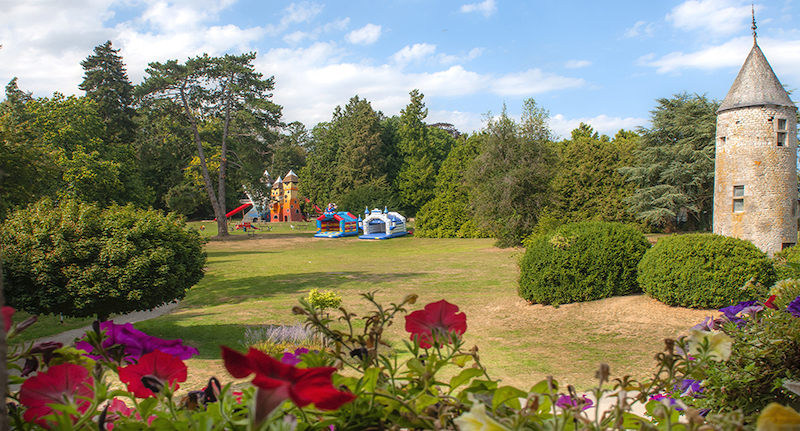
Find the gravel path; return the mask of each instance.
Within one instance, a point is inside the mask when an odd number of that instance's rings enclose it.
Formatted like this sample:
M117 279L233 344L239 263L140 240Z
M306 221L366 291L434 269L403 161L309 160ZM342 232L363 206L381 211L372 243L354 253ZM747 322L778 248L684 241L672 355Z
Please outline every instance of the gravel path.
M146 311L133 312L128 314L117 316L112 319L116 324L129 323L135 323L164 315L169 313L179 305L179 301L175 301L154 309ZM35 341L55 341L60 342L66 345L72 343L75 339L80 337L86 332L91 330L91 324L85 327L74 329L39 339Z

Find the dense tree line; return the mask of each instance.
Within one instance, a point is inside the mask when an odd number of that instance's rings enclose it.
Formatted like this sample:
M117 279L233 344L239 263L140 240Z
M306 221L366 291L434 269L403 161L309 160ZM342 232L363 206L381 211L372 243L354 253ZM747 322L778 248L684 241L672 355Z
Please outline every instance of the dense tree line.
M495 237L500 245L518 245L531 234L567 221L617 221L664 229L704 227L710 219L715 101L684 94L659 100L649 128L618 132L613 138L599 134L583 123L566 139L557 139L548 126L548 112L531 99L524 102L520 119L511 118L504 107L498 116L487 115L486 127L471 135L463 134L447 123L430 123L422 92L411 90L408 104L397 116L387 117L358 95L333 111L331 119L308 128L299 122L284 122L281 106L271 100L275 78L262 76L254 67L255 53L214 57L203 55L181 61L152 62L141 85L130 84L122 57L110 41L97 47L84 62L83 96L34 97L18 87L16 78L6 86L6 98L0 105L0 217L43 198L74 198L106 207L115 204L175 211L190 217L216 217L224 227L225 211L238 204L244 186L264 189L263 174L267 170L274 178L291 170L299 172L301 199L322 207L331 201L353 213L376 207L390 207L417 219L417 235L436 237Z

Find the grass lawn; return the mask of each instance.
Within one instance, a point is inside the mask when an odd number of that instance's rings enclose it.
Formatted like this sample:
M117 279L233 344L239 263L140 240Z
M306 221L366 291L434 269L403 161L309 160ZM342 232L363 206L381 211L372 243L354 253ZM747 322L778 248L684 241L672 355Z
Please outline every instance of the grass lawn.
M468 346L477 345L491 375L525 390L551 373L559 381L584 389L593 383L594 370L600 362L610 363L613 378L627 373L644 379L652 369L653 357L662 347L664 338L681 335L711 312L668 307L640 294L586 303L565 305L558 308L526 304L516 293L517 259L522 250L495 248L491 239L429 239L410 236L383 241L366 241L352 237L336 239L313 239L314 227L291 229L289 223L275 223L271 232L261 228L253 238L234 230L234 238L224 241L212 239L207 243L208 263L205 278L187 293L187 297L173 313L136 324L138 329L162 338L182 338L185 343L199 348L200 356L189 361L191 376L186 388L201 388L211 374L226 382L229 378L219 359L219 344L241 349L247 326L294 323L298 321L289 309L312 288L336 290L343 298L343 307L362 316L368 304L359 297L360 293L378 291L377 298L386 303L399 301L408 293L419 293L419 300L410 311L443 298L459 306L467 315L468 330L464 336ZM392 327L388 336L398 347L406 336L402 319ZM214 235L216 231L215 223L207 223L202 235ZM42 325L51 331L54 325Z

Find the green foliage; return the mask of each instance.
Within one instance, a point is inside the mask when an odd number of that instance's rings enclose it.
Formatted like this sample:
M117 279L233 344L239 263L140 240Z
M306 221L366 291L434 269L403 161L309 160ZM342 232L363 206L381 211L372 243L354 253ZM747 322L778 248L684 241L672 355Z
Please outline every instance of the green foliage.
M639 148L635 151L636 163L619 171L637 186L636 193L625 200L630 206L630 211L639 219L670 230L682 227L693 229L710 225L713 205L714 165L716 114L719 103L698 95L690 96L682 92L671 99L658 99L659 106L652 112L651 129L640 128Z
M564 222L597 221L614 221L626 223L634 223L634 218L627 210L628 206L622 200L634 193L635 187L633 183L626 181L618 169L633 164L633 151L638 141L638 136L634 132L619 131L613 140L604 135L600 136L588 125L581 123L580 127L572 131L572 139L559 142L553 145L559 161L558 169L551 183L555 199L553 210Z
M362 214L365 208L371 209L376 208L382 209L386 207L394 210L398 208L400 204L400 200L396 193L385 180L381 178L359 186L346 193L339 198L337 205L340 210L348 211L355 215Z
M763 297L767 290L776 280L776 273L772 261L749 241L712 234L686 234L661 238L654 247L649 250L639 264L639 283L643 291L652 297L669 305L697 308L719 308L743 301Z
M639 290L637 283L637 264L648 249L649 244L642 233L631 227L618 223L596 222L585 222L564 225L549 233L529 240L527 249L520 262L519 295L530 302L555 305L575 302L588 301L628 294Z
M136 124L134 120L135 111L132 107L134 87L130 82L123 62L118 50L113 49L111 40L94 48L94 53L80 63L85 72L83 82L79 85L80 89L85 91L88 98L97 103L99 115L106 125L106 135L104 139L108 142L116 142L126 144L132 143L136 136Z
M521 123L517 123L508 116L504 105L500 117L490 118L483 132L484 136L478 157L471 166L469 178L473 194L469 202L474 211L474 219L479 227L491 233L497 240L497 246L518 246L524 238L529 235L537 223L541 210L548 205L552 195L548 184L553 174L554 159L549 148L553 135L547 124L549 115L547 111L538 107L532 98L525 101Z
M155 210L139 210L129 206L113 206L105 210L95 205L67 199L58 205L46 199L26 209L14 212L0 228L3 240L4 284L7 301L13 307L34 314L61 313L65 316L106 318L112 313L123 313L150 309L184 297L186 291L202 278L206 258L201 238L197 232L188 231L182 218L174 214L165 215Z
M340 308L342 301L342 296L331 290L326 290L320 291L316 288L311 289L306 299L306 301L318 310L333 309Z
M402 165L397 177L398 188L404 209L413 217L424 204L434 198L435 182L440 166L445 159L454 142L453 136L438 128L429 128L424 122L428 112L423 101L424 96L417 90L413 90L410 94L411 101L401 113L401 123L399 131L399 146L402 159Z
M796 278L800 278L800 247L795 246L782 250L775 254L773 258L775 262L778 275L778 279Z
M439 238L477 238L488 237L488 233L478 228L471 216L469 205L472 194L466 175L467 171L477 156L484 136L479 134L468 137L462 136L457 140L442 165L436 178L436 189L435 198L424 205L417 214L415 235L422 237Z
M800 319L787 312L785 305L780 305L778 310L766 309L746 315L739 314L740 322L736 323L729 322L723 317L714 322L714 326L732 338L733 342L730 360L723 362L713 362L703 369L703 394L693 402L697 407L711 409L711 413L730 411L740 409L747 417L763 410L767 404L774 402L800 409L800 396L783 387L784 381L800 381L800 364L797 360L797 353L800 349Z
M300 184L300 193L308 197L316 203L340 202L342 197L359 187L370 184L377 185L384 182L389 183L393 175L390 171L395 164L394 132L388 133L383 122L383 114L372 109L370 102L355 95L344 108L336 106L331 122L318 124L312 131L308 146L307 166L299 173L303 180ZM389 127L393 128L396 124L390 122Z

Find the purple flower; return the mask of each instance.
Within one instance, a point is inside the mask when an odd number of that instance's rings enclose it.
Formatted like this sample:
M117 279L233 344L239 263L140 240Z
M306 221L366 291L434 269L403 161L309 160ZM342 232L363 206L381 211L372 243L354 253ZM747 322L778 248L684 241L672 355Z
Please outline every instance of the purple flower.
M100 323L100 330L105 332L106 337L101 345L105 350L115 345L124 345L125 360L132 363L143 355L158 350L176 357L182 360L186 360L199 353L196 348L182 345L182 340L166 340L151 336L141 331L135 329L131 323L115 324L111 320ZM92 345L87 341L80 341L76 344L76 348L89 352L88 356L94 359L101 359L99 355L92 354Z
M300 355L308 353L310 351L306 348L298 348L292 353L288 352L284 352L283 356L281 360L282 363L288 365L295 366L303 360L300 357Z
M709 331L713 330L712 325L713 325L713 321L711 321L711 318L707 316L702 322L692 327L692 329L695 329L703 331Z
M787 310L792 316L800 318L800 295L793 300L791 301L787 307Z
M685 379L681 381L680 388L681 396L689 396L696 397L696 394L703 392L703 388L700 385L700 380Z
M751 307L756 306L761 308L759 309L764 309L758 303L758 301L753 300L751 301L743 301L731 306L720 309L719 311L723 313L725 318L726 318L731 322L735 323L740 326L744 323L744 319L738 316L741 312L746 312L742 314L753 314L758 311Z
M593 401L589 399L585 396L581 396L582 400L580 401L568 395L561 395L557 401L555 406L565 409L571 407L577 407L579 402L581 402L581 411L585 411L593 406Z

